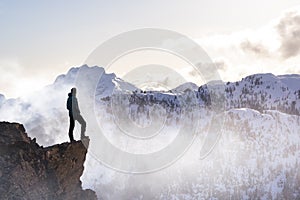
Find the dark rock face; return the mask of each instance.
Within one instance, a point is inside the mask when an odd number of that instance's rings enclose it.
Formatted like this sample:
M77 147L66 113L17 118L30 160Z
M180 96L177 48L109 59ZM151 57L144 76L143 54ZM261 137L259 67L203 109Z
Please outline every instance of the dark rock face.
M15 123L0 122L0 199L29 199L33 200L38 199L68 199L72 200L79 199L97 199L95 192L91 190L82 190L80 177L83 172L83 164L85 160L87 151L86 147L81 141L59 144L45 148L40 146L26 134L23 125ZM88 138L84 142L88 144Z

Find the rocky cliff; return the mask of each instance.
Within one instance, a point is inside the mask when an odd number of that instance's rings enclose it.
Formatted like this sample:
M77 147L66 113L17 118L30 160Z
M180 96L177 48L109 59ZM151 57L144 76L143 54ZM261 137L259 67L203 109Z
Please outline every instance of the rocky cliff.
M90 190L82 190L80 178L83 172L83 166L86 156L87 150L85 146L88 145L88 140L84 141L86 145L79 141L71 143L64 143L44 148L36 143L35 140L27 136L23 125L16 123L0 122L0 199L73 199L97 199L94 191Z

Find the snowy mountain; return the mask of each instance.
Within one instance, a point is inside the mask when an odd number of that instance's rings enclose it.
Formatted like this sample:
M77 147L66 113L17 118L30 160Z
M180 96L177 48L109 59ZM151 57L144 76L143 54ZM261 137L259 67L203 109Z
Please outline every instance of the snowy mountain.
M300 75L285 75L276 77L272 74L255 74L245 78L241 81L232 83L227 83L226 88L226 103L227 109L234 108L241 108L246 107L254 109L259 111L268 110L278 110L285 113L294 114L300 115Z
M82 65L84 66L72 68L65 74L58 76L53 84L46 86L43 90L15 99L7 99L0 94L0 121L15 121L24 124L29 136L36 139L39 144L47 146L57 143L68 141L68 113L66 109L67 95L71 88L75 86L79 73L87 74L86 81L92 79L94 74L101 74L97 83L95 91L88 91L94 102L95 115L108 140L114 145L123 150L132 153L147 153L161 149L170 143L183 124L199 121L196 140L184 156L170 167L152 174L137 176L119 173L102 165L88 153L84 174L82 175L83 186L97 191L97 196L103 199L240 199L300 199L300 174L298 170L300 150L300 138L299 134L300 126L300 75L286 75L276 76L272 74L257 74L246 77L240 81L224 83L225 87L216 85L213 90L209 90L207 85L198 86L192 83L186 83L168 91L143 91L119 78L114 74L107 74L102 67ZM212 108L213 97L221 101L224 105L223 119L224 123L220 139L212 153L205 160L199 160L199 153L211 126L212 119L215 114ZM128 132L133 125L145 130L150 124L157 126L164 125L162 136L140 141L137 145L134 141L117 135L120 131L119 125L123 125ZM79 128L75 134L75 139L79 138ZM88 152L93 152L93 147L92 143ZM79 107L85 102L79 100Z
M235 108L250 108L262 112L266 110L275 110L294 115L300 115L300 75L291 75L275 76L272 74L255 74L242 79L241 81L226 83L225 87L215 84L213 89L209 89L207 85L204 85L199 87L192 83L185 83L170 91L136 91L129 93L122 93L124 101L120 101L115 106L122 110L122 107L129 107L133 109L130 112L133 118L139 114L148 115L149 109L153 104L162 106L168 112L168 119L175 119L182 109L190 106L194 109L198 109L205 108L210 110L212 107L212 102L221 101L220 105L224 104L224 110L229 110ZM111 113L111 101L109 97L106 102L107 108ZM111 98L117 98L112 95Z
M86 65L82 65L84 66L73 68L72 68L66 73L68 74L59 75L56 79L54 83L54 86L59 87L66 85L75 85L76 79L77 79L77 75L79 72L84 73L89 72L89 74L101 74L101 77L99 77L99 81L97 85L97 89L95 93L96 96L101 98L111 96L114 90L129 91L133 91L137 89L134 85L131 84L126 82L119 78L113 73L109 74L106 73L102 67L95 66L91 67L90 67ZM91 93L93 92L92 90Z
M198 87L195 83L189 82L185 83L184 83L175 88L171 90L172 92L177 93L183 92L187 90L197 90L198 88Z

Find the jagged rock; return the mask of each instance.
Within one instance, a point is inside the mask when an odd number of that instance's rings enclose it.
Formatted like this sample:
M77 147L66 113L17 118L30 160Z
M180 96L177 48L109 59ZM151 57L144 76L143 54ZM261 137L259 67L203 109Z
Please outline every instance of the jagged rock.
M95 192L91 190L82 190L80 178L83 172L83 164L85 160L87 151L86 147L89 141L86 137L84 144L80 141L69 143L64 143L44 148L40 146L26 134L23 125L16 123L0 122L0 199L56 199L97 199Z

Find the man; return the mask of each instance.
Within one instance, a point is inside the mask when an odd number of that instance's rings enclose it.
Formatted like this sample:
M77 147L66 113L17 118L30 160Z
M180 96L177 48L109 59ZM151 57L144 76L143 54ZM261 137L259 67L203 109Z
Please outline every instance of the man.
M68 95L67 104L67 108L69 111L70 124L69 129L69 137L71 142L75 141L73 136L73 132L75 125L75 120L77 120L81 125L81 138L82 140L85 136L86 127L86 123L82 116L81 116L79 108L78 103L76 96L76 88L72 88L70 93Z

